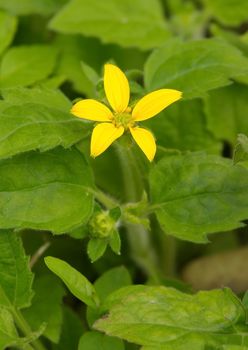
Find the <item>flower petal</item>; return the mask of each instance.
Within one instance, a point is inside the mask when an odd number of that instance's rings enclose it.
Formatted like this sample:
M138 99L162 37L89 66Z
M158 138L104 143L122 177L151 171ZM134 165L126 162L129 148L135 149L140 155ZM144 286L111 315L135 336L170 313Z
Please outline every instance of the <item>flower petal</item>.
M117 66L110 64L106 64L104 67L104 85L105 93L109 103L115 112L121 113L125 111L128 106L130 95L130 90L128 81L125 75Z
M71 112L74 115L80 118L81 118L94 121L110 121L113 115L109 108L107 107L103 104L95 100L91 99L85 99L78 102L72 107Z
M111 123L99 123L93 130L91 138L91 155L92 157L96 157L102 153L117 139L124 133L124 129L122 126L117 128Z
M155 155L156 151L156 145L154 137L151 132L143 128L137 127L131 128L130 126L130 131L135 141L144 153L149 160L150 161L152 161Z
M169 89L161 89L150 93L143 97L135 106L132 113L134 120L139 121L145 120L150 118L156 115L168 106L182 97L182 92L177 90Z

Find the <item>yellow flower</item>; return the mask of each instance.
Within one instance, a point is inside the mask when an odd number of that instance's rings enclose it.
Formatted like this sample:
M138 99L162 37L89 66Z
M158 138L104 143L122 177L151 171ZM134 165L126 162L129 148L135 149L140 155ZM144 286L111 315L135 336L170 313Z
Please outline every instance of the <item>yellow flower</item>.
M79 101L71 108L71 113L76 116L85 119L100 122L93 130L91 140L91 156L96 157L102 153L117 139L122 136L124 132L129 130L135 141L150 161L152 161L156 152L156 145L154 137L151 132L138 126L137 122L145 120L153 117L165 108L174 102L180 99L182 95L180 91L169 89L163 89L157 90L148 94L139 100L132 110L129 106L130 90L128 81L125 75L117 66L110 64L106 64L104 68L104 88L107 99L113 111L112 111L104 104L92 99L87 99Z

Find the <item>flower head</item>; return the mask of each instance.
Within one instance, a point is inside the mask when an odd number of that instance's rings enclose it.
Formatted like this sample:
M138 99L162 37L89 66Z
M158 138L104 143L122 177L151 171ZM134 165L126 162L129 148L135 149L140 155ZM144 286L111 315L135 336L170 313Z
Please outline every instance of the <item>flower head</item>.
M78 102L71 108L71 113L76 116L85 119L100 122L93 130L91 140L91 156L96 157L102 153L117 139L126 131L130 132L135 141L150 161L152 161L156 152L156 143L153 135L149 130L139 127L137 122L152 118L168 106L181 98L182 94L180 91L169 89L163 89L157 90L146 95L137 102L133 109L129 106L130 92L129 84L125 75L117 66L110 64L106 64L104 68L104 88L107 99L112 110L102 103L92 99L85 99Z

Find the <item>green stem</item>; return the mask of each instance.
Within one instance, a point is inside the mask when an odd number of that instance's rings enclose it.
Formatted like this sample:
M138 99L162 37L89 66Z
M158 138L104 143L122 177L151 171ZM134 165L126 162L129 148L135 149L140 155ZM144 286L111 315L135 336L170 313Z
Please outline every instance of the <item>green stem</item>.
M175 238L166 234L163 232L160 233L162 234L161 241L162 260L162 264L163 274L166 276L172 277L176 277L176 268L175 264L177 255L176 242Z
M12 312L13 316L16 324L22 333L27 337L31 337L33 332L29 325L22 315L20 311L14 308L13 307ZM32 347L29 343L26 347L27 350L34 350L32 349L41 350L46 350L42 343L37 339L33 341L32 342Z
M142 270L156 283L158 283L160 279L160 275L156 258L156 254L152 243L150 235L143 225L137 224L126 223L127 234L131 251L131 255L133 259ZM135 158L128 147L122 147L119 143L116 146L122 171L123 179L123 183L125 191L125 200L128 202L136 202L140 200L140 189L144 187L143 179Z
M94 191L94 195L96 199L104 205L107 209L111 209L116 207L120 205L118 201L117 201L111 197L107 195L102 191L98 189Z
M94 189L89 187L85 187L85 190L89 192L94 195L95 199L97 200L104 205L107 209L111 209L120 205L119 202L99 189Z

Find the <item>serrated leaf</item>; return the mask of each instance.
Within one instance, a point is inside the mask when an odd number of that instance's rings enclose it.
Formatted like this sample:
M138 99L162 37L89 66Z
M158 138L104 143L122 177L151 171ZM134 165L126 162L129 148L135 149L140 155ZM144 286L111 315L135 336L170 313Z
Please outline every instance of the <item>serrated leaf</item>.
M87 253L92 263L99 259L101 257L102 257L107 248L108 242L106 239L97 238L93 238L89 240L87 247Z
M217 19L226 25L229 25L234 26L234 25L238 26L243 22L247 22L248 5L248 1L238 0L203 0L204 3L208 12L209 13Z
M59 12L55 16L50 23L50 28L63 33L79 33L88 36L94 36L99 38L105 43L114 43L126 47L137 47L143 49L149 49L163 44L170 34L167 26L163 18L162 8L157 0L124 0L120 1L110 0L106 2L100 2L97 0L72 0Z
M0 69L0 88L8 88L20 86L28 86L36 82L45 78L51 74L55 66L58 52L55 48L48 45L32 45L28 46L23 46L13 47L8 50L3 57L1 62Z
M41 151L46 151L61 145L65 148L68 148L84 137L89 133L89 124L83 122L78 118L73 117L69 112L69 108L62 111L55 108L47 107L45 105L30 103L24 103L21 105L6 107L0 114L0 159L8 158L17 154L37 149Z
M221 147L221 143L215 139L211 132L207 128L205 115L203 109L203 102L199 99L182 101L175 104L167 109L155 118L152 118L145 123L149 129L151 129L156 137L157 144L168 149L177 149L183 151L193 151L204 150L210 153L219 153Z
M101 349L102 350L123 350L125 349L122 340L116 338L110 337L95 331L90 331L92 332L86 332L80 339L78 350L99 350L100 347Z
M239 302L229 289L201 292L194 295L186 294L171 288L159 286L154 287L142 286L132 286L121 289L110 296L105 304L109 313L95 323L94 328L104 332L109 335L116 336L126 340L143 346L147 349L174 350L214 348L214 346L219 346L226 344L240 344L247 345L248 341L248 332L245 330L239 334L239 326L238 322L243 322L244 314L244 310Z
M17 23L17 18L5 12L0 10L0 56L2 53L8 46L11 42L13 38L16 31Z
M23 308L29 306L33 295L32 288L33 275L32 274L29 267L29 260L26 256L23 248L21 238L15 233L11 231L6 231L0 230L0 252L1 250L0 259L0 306L4 306L7 308Z
M145 84L148 90L153 90L161 88L174 88L183 92L184 98L202 97L207 91L230 84L230 79L240 77L248 74L248 60L240 51L223 40L222 39L204 39L196 41L183 42L179 40L169 40L166 45L154 51L148 59L145 66Z
M197 242L206 242L206 234L222 231L227 231L242 226L241 221L248 218L248 170L238 165L233 166L232 161L224 158L196 153L183 156L172 156L161 160L152 170L150 176L150 181L152 202L159 221L163 229L168 233L182 239Z
M31 307L23 311L24 317L28 322L34 329L38 329L41 324L45 323L46 327L43 335L49 339L53 342L58 343L60 336L62 324L62 311L61 307L62 301L62 297L65 295L64 290L60 283L53 276L47 275L43 275L45 276L37 277L34 281L34 286L33 286L35 294L32 303Z
M0 177L1 181L0 190L0 228L30 228L42 230L49 230L55 233L60 234L73 229L87 222L93 209L93 198L89 190L92 185L92 174L89 167L81 153L75 149L69 150L65 150L58 148L45 153L33 152L17 156L9 160L2 160L0 163Z
M94 308L98 307L99 300L94 287L82 274L67 263L60 259L52 257L46 257L45 262L48 268L59 277L61 278L68 288L73 295L86 304Z
M248 87L244 85L240 84L234 84L229 86L209 92L208 96L204 99L207 122L208 129L214 134L216 138L228 141L233 144L236 142L237 134L240 133L248 134L248 120L244 116L248 114L248 106L247 101Z
M66 0L20 0L22 1L16 0L12 0L8 1L4 0L0 0L0 8L2 8L12 13L19 15L27 15L32 14L49 15L57 11L62 5L66 3Z
M37 104L45 105L47 107L55 108L65 112L70 110L72 105L70 101L60 90L41 87L25 88L27 87L18 87L16 88L4 89L0 92L5 102L11 105L21 105L30 103Z

